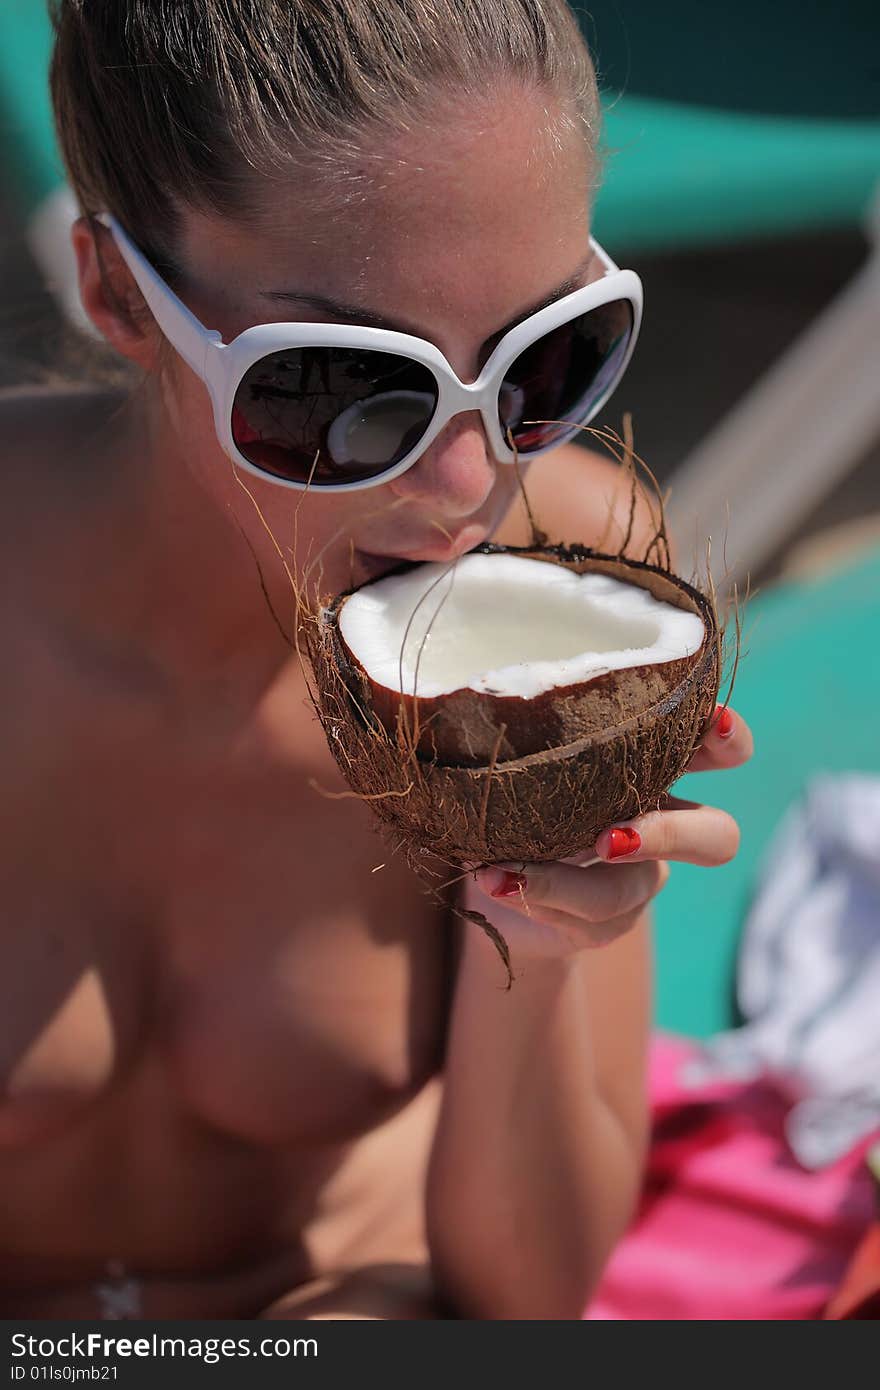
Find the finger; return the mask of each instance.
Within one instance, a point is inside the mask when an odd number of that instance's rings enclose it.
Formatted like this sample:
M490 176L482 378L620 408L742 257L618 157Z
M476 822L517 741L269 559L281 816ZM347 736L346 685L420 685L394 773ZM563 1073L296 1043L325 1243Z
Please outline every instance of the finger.
M677 796L670 793L665 793L658 800L657 810L678 810L682 809L695 810L702 809L703 803Z
M739 847L740 833L736 822L729 814L715 807L691 805L685 807L651 812L630 822L602 831L596 842L596 852L605 862L629 864L655 859L689 862L701 866L715 866L726 863L734 857Z
M497 866L481 871L477 876L477 885L492 898L503 899L505 905L543 921L547 912L566 914L592 924L597 924L632 912L644 906L662 887L668 876L668 866L653 861L632 865L632 872L624 874L605 865L591 866L589 870L561 863L529 864L517 873L506 872Z
M714 770L739 766L750 759L755 748L752 733L743 718L728 707L717 706L711 723L699 746L690 759L685 771L692 772Z
M646 904L641 907L621 916L597 923L590 923L566 913L545 909L541 910L540 921L542 925L561 936L574 950L600 948L612 944L642 921Z

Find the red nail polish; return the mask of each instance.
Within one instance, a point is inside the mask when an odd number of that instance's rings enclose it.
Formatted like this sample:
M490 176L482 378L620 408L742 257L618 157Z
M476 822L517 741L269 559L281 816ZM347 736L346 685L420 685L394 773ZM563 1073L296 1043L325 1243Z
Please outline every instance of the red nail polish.
M716 716L715 728L720 738L727 738L732 735L734 728L734 717L729 708L728 707L716 707Z
M527 880L525 875L504 871L502 880L499 884L491 893L492 898L504 898L523 895L527 886Z
M641 837L637 831L629 827L615 827L608 831L609 840L608 859L613 859L634 853L641 847Z

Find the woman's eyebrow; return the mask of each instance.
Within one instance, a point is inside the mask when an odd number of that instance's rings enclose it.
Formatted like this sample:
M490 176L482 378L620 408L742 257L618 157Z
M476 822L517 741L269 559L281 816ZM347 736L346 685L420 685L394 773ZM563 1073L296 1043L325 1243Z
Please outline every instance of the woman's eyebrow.
M338 318L351 320L360 325L382 328L387 330L408 333L419 336L417 329L402 322L393 320L360 306L330 297L292 289L283 291L262 291L261 297L276 301L301 303Z
M522 322L534 314L558 301L582 286L586 275L594 259L594 255L591 250L569 278L559 285L544 299L534 304L508 322L487 341L493 341L501 338Z
M261 297L280 302L295 302L306 305L335 318L344 319L360 325L380 328L425 338L425 334L416 326L403 321L389 318L359 305L302 290L290 289L282 291L261 291ZM580 287L593 259L591 251L572 274L541 301L530 306L492 335L490 340L502 337L527 318L554 303Z

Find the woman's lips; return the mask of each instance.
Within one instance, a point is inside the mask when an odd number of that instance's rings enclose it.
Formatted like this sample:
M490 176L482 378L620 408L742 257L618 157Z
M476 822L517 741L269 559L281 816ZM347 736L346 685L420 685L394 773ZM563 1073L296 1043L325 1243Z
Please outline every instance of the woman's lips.
M389 569L401 561L424 562L449 562L470 550L487 538L488 532L485 526L469 525L454 535L436 534L420 542L414 542L405 546L395 545L393 549L375 551L357 550L358 557L369 570Z

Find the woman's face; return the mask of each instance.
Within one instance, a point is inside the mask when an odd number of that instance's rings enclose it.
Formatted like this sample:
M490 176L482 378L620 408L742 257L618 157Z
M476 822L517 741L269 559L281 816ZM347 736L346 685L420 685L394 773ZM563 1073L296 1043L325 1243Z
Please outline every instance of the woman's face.
M190 210L184 218L178 256L183 272L182 295L206 327L219 329L226 342L253 324L282 321L376 324L425 338L439 348L464 382L474 381L500 336L528 312L600 275L590 258L588 234L591 169L583 134L563 122L551 100L516 89L463 112L450 112L369 154L332 193L337 202L350 193L345 210L333 210L318 188L280 183L273 189L258 232ZM300 494L243 474L277 537L289 546L296 507L297 567L321 552L322 588L331 592L389 566L395 558L448 560L490 535L508 509L517 485L514 468L495 461L477 411L454 418L410 470L386 484L348 494ZM224 506L232 497L241 516L242 495L215 435L205 387L178 363L165 396L175 434L201 484Z

